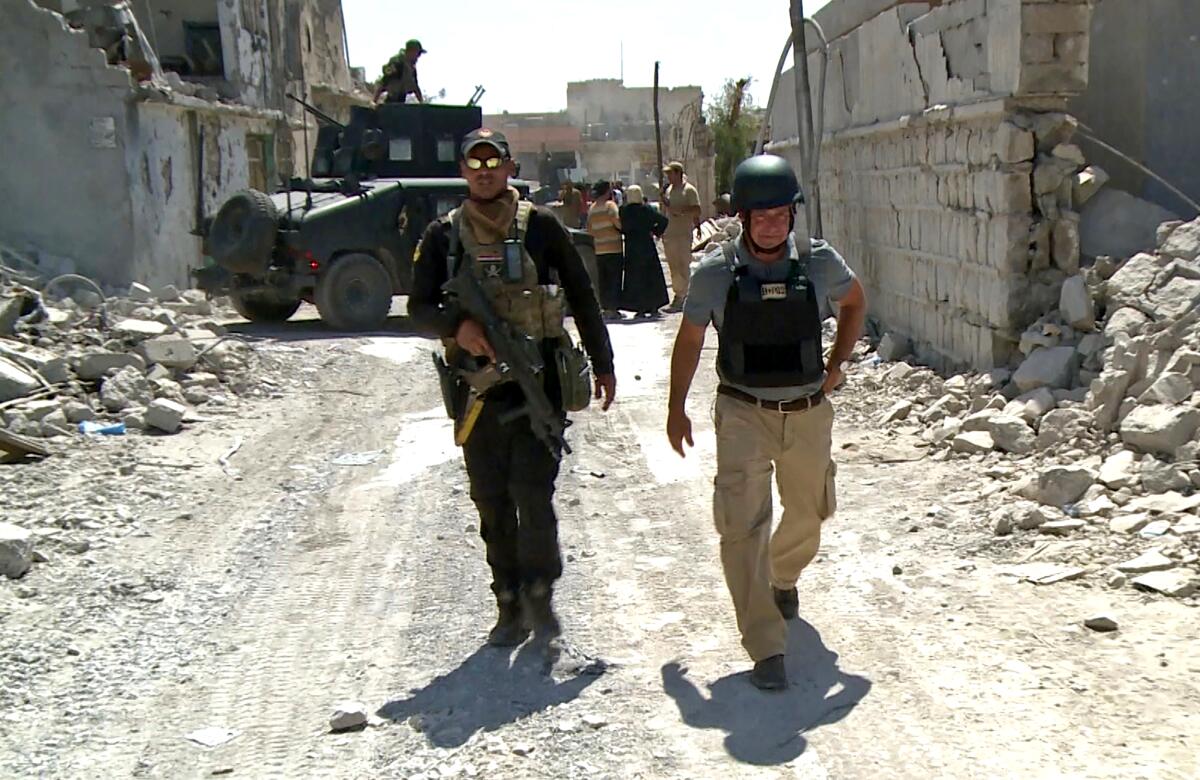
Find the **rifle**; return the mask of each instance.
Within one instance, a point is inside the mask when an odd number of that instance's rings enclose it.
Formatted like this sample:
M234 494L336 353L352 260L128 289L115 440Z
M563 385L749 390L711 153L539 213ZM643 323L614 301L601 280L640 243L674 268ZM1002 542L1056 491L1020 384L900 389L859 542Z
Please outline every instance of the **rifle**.
M552 404L546 394L542 382L545 365L538 342L516 331L496 313L495 309L478 280L469 270L464 269L443 284L443 290L457 301L459 306L473 319L480 323L496 355L496 368L502 377L517 382L526 401L522 406L501 417L501 422L505 424L526 415L534 434L558 460L563 452L570 453L571 449L564 437L566 425L564 417Z

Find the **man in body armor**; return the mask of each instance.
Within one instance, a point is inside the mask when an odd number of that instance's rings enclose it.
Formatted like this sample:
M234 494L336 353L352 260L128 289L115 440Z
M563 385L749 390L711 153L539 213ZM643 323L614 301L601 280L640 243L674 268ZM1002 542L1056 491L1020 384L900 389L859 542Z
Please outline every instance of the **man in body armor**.
M842 369L862 331L866 309L864 289L838 253L827 242L808 238L801 191L791 166L781 157L762 155L743 161L735 171L731 204L744 225L739 239L714 248L695 268L672 356L667 432L673 448L684 456L684 441L694 443L685 404L710 322L717 328L719 340L717 368L720 381L714 414L717 445L717 472L714 484L714 519L720 538L721 561L745 648L754 663L751 680L759 689L785 689L786 620L798 615L797 579L819 548L821 523L835 511L835 466L831 457L832 407L827 396L841 381ZM823 357L822 321L837 312L838 332L827 362ZM772 535L771 477L774 469L784 512Z
M529 416L515 416L528 402L517 382L507 380L485 327L442 288L453 275L473 274L495 313L518 338L535 341L545 369L539 378L559 423L565 422L565 411L586 407L593 390L607 411L616 391L610 342L587 271L564 228L552 212L522 200L507 181L515 172L507 141L501 133L484 128L468 134L462 143L460 170L468 185L469 197L458 210L428 226L416 254L409 313L418 329L443 338L447 357L441 366L444 394L456 423L456 440L462 445L472 499L476 505L500 616L487 641L496 646L520 645L532 630L538 638L552 638L559 630L551 605L551 589L563 571L552 499L561 452L536 434ZM571 344L563 324L564 302L569 304L596 377L594 389L587 377L585 358Z

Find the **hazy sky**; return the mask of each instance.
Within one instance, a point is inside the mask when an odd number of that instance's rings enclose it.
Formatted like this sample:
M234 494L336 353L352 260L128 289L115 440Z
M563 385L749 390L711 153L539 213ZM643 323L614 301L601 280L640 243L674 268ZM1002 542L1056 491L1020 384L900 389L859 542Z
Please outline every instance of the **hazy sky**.
M764 104L778 58L789 30L788 0L610 0L599 2L555 0L342 0L346 21L351 65L366 67L368 80L377 77L384 62L410 38L419 38L428 52L419 63L420 84L427 95L446 89L444 102L465 103L479 84L488 90L481 102L485 113L565 110L567 81L620 77L621 48L624 43L624 76L627 86L651 86L655 60L661 61L661 86L701 85L707 98L717 93L726 78L748 76L754 79L751 90L758 104ZM804 0L805 14L810 16L831 0Z

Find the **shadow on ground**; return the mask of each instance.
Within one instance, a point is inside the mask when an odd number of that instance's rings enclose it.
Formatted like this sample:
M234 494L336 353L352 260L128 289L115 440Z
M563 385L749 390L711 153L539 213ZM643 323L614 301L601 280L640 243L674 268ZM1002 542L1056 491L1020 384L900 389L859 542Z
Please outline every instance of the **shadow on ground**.
M392 315L388 317L382 327L377 330L362 332L350 332L340 331L330 328L319 319L300 317L280 323L265 323L237 322L229 323L226 327L229 332L254 339L269 339L281 342L298 341L315 341L325 339L338 339L358 337L401 336L423 336L415 327L407 316Z
M413 725L423 731L431 745L446 748L459 747L478 731L491 731L550 707L571 701L604 674L608 667L600 660L565 657L559 649L528 642L513 656L510 650L483 646L448 674L438 677L406 698L391 701L377 711L378 716L400 722L418 715L420 722Z
M741 762L757 765L778 765L794 760L807 748L806 733L821 726L842 720L872 688L869 679L843 672L837 665L838 655L824 645L816 628L802 620L789 621L789 651L786 658L790 688L780 693L767 693L754 689L745 672L725 676L710 686L707 699L686 676L686 670L673 662L662 667L663 688L675 702L685 723L695 728L726 731L725 746L731 756Z

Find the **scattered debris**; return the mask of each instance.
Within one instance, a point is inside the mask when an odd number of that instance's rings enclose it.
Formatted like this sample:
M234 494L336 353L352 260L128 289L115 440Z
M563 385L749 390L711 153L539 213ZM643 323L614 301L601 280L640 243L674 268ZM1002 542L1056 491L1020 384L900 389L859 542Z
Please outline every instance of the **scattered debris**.
M331 460L334 465L345 466L363 466L372 464L379 460L383 453L382 451L366 451L368 452L348 453L336 457Z
M1119 627L1116 620L1104 614L1091 617L1084 621L1085 627L1094 631L1104 633L1117 631Z
M185 739L210 748L218 747L231 741L240 735L240 731L214 726L210 726L192 732L184 736Z
M34 547L33 534L26 529L9 523L0 521L0 574L10 579L16 579L24 575L30 569L34 556Z
M368 720L368 713L366 707L363 703L355 701L344 701L335 705L334 711L329 720L330 730L334 732L341 732L366 727Z

